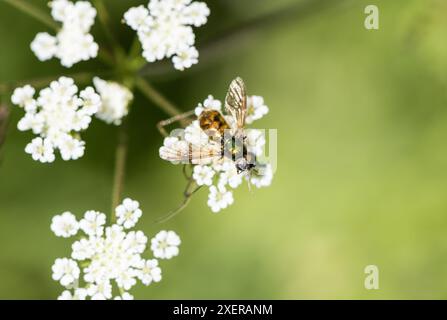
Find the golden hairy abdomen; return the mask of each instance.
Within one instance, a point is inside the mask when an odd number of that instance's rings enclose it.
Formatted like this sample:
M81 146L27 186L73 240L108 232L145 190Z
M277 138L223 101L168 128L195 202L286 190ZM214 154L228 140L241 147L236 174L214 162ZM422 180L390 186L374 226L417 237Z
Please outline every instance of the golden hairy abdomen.
M206 110L202 112L199 118L199 123L202 130L210 136L214 136L218 134L223 137L224 131L230 128L228 124L223 116L219 111L215 110Z

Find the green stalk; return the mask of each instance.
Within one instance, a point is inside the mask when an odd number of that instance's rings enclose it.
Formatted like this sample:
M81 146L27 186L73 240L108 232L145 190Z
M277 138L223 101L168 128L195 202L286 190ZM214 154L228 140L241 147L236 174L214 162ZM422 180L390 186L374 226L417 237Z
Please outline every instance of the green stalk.
M154 88L149 82L144 79L140 77L136 77L135 82L136 87L150 100L154 102L157 106L171 116L175 116L181 113L181 111L165 97Z
M43 23L57 32L59 29L59 25L51 18L52 17L41 10L41 9L31 4L31 1L19 0L2 0L6 3L31 16L37 20Z
M118 138L118 143L116 148L115 157L115 162L114 177L112 193L111 224L115 223L116 219L115 208L120 204L123 191L124 187L125 174L126 170L126 165L128 146L128 142L127 123L125 122L119 127Z
M105 4L103 0L92 0L96 8L98 13L98 17L101 23L104 32L109 41L112 46L116 56L115 59L120 60L125 57L125 52L111 30L110 17L109 13Z

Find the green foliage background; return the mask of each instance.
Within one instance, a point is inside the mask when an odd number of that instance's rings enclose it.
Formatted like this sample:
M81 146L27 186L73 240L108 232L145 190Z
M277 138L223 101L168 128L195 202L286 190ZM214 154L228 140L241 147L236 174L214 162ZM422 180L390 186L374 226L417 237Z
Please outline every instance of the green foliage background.
M168 116L139 95L129 115L130 148L125 195L140 201L144 214L137 227L150 236L162 229L175 229L182 237L181 255L174 260L162 262L164 281L147 288L139 284L133 292L137 298L158 299L281 299L326 298L384 299L395 298L447 298L447 199L446 195L447 179L447 5L441 0L276 1L260 0L218 0L209 2L212 12L208 25L196 30L198 47L221 36L234 27L285 7L303 3L303 9L274 21L261 19L247 34L243 29L227 38L220 48L184 74L176 71L149 76L153 84L182 109L188 111L210 94L223 99L229 81L238 74L246 80L250 93L263 95L272 112L256 124L257 128L278 128L278 168L272 187L249 192L245 185L235 192L235 204L219 214L212 214L206 205L206 192L202 190L183 213L162 226L152 222L180 203L184 182L180 168L161 161L157 152L162 140L155 128L156 123ZM71 240L57 239L49 229L51 216L69 210L79 217L89 208L109 212L117 128L95 121L83 136L87 143L87 153L81 160L44 165L33 161L22 150L33 135L17 131L16 124L24 112L14 107L0 169L0 298L54 299L63 289L51 279L51 265L55 259L69 254ZM39 63L28 47L37 31L49 31L46 27L0 1L0 81L18 81L104 67L98 62L81 63L72 70L63 69L56 61ZM131 41L133 33L118 21L127 8L147 1L106 0L116 22L114 31L127 46ZM376 3L380 9L380 31L368 31L363 27L364 7ZM363 269L372 263L380 268L380 290L365 291ZM46 0L29 0L44 8ZM101 31L95 26L95 37L101 42Z

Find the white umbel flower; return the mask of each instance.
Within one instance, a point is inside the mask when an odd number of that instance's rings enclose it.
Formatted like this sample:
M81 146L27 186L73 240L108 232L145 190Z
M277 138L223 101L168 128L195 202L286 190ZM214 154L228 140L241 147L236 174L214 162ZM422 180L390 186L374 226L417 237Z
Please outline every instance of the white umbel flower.
M73 79L65 77L61 77L57 81L53 81L48 88L41 90L38 97L34 99L35 89L28 85L15 90L11 98L12 102L25 110L26 114L18 123L17 127L21 131L25 131L30 130L39 137L34 139L25 149L26 153L31 154L34 160L44 163L49 163L55 160L54 151L59 149L62 159L66 161L78 159L84 155L85 147L85 142L80 139L79 133L88 128L91 122L91 117L98 111L101 106L101 99L91 86L78 93L78 88L75 84Z
M189 143L196 146L206 145L209 141L209 138L207 134L200 128L199 122L200 121L196 120L189 125L185 128L184 133L184 139Z
M266 165L262 167L249 178L250 182L258 188L266 187L271 185L273 178L273 172L271 164L266 164Z
M105 227L106 218L104 214L90 209L84 214L84 218L78 223L73 215L68 212L53 218L51 229L58 235L67 236L76 234L78 225L85 234L72 244L71 258L57 259L52 268L53 272L53 279L60 282L67 289L57 298L63 300L84 300L88 298L94 300L114 299L112 289L115 285L123 294L114 298L118 300L134 299L127 291L136 285L138 280L147 286L154 282L161 282L161 270L156 259L145 260L141 255L146 251L148 239L142 231L135 230L129 231L117 223ZM178 254L178 247L181 239L173 232L166 232L159 236L161 248L158 249L162 255L168 259ZM126 198L116 211L124 213L121 217L130 212L133 217L123 220L124 225L130 220L132 227L141 214L138 202Z
M116 82L109 81L105 81L97 77L95 77L93 81L96 89L101 96L102 104L99 110L95 116L109 124L121 125L122 119L129 113L129 105L133 99L133 94L128 88Z
M75 216L70 212L65 212L60 215L57 215L53 217L51 225L51 229L57 237L62 237L67 238L73 236L77 234L79 228L79 224L77 221Z
M171 259L179 254L179 248L181 241L178 235L173 231L160 231L151 241L151 249L154 255L154 257L162 259Z
M80 288L74 290L74 293L73 293L68 290L63 291L61 295L56 299L60 300L86 300L87 294L88 294L86 289Z
M21 88L17 88L14 92L11 98L12 103L20 107L24 108L27 112L32 113L36 108L36 102L34 99L35 89L29 85L27 85Z
M215 98L211 95L209 95L206 100L202 103L204 104L200 103L195 109L195 113L198 118L205 109L210 109L214 110L221 111L222 107L222 104L220 100L214 99Z
M215 174L215 172L211 167L207 166L200 165L196 165L193 170L193 179L196 181L197 185L201 186L205 185L210 186L213 182L213 178Z
M65 0L54 0L49 3L52 10L51 13L54 20L62 23L62 27L56 36L52 36L47 33L38 33L31 44L31 49L40 61L46 61L55 57L59 59L62 65L68 68L81 61L86 61L97 56L99 47L89 32L94 23L95 18L97 13L95 8L88 1L79 1L75 3Z
M189 68L193 65L198 63L198 60L199 54L196 48L192 47L185 47L178 50L176 55L172 59L173 64L176 69L182 71Z
M59 281L62 286L68 286L74 283L78 278L79 280L80 270L77 264L74 260L65 258L60 258L55 261L52 267L53 274L52 277L54 281Z
M216 213L226 208L234 202L233 195L231 191L227 191L225 187L221 185L216 186L212 185L214 186L211 186L209 190L210 190L208 201L208 205L214 213Z
M31 49L40 61L46 61L51 59L57 54L58 50L57 42L57 38L45 32L42 32L37 34L35 38L31 44Z
M179 70L184 70L197 63L199 54L195 46L195 37L192 26L199 27L205 24L210 13L208 6L203 2L191 2L191 0L150 0L147 7L142 6L130 8L124 15L124 22L137 32L140 41L143 49L143 56L148 62L152 62L166 58L171 58L175 68Z
M116 300L134 300L134 299L133 295L129 294L128 292L124 292L121 296L118 296L113 299Z
M248 124L252 124L255 120L259 120L269 112L269 108L265 105L264 100L264 98L260 96L252 96L247 98L247 110L246 123Z
M162 278L161 271L161 270L158 265L158 261L155 259L145 261L141 261L141 271L138 276L142 283L146 285L150 285L153 282L160 282Z
M55 159L53 144L47 139L43 139L39 137L34 139L26 146L25 151L26 153L30 154L35 161L39 161L43 163L52 163Z
M94 236L102 236L104 228L104 226L106 222L106 215L103 213L91 210L85 212L84 217L79 223L80 227L87 235Z
M119 205L116 209L117 223L127 229L134 227L142 215L142 211L139 208L139 202L126 198L121 205Z

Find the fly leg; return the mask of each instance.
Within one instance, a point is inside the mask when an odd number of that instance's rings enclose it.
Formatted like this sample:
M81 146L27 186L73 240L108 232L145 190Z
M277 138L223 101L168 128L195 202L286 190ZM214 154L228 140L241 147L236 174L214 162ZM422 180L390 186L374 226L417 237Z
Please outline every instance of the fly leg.
M157 125L157 128L161 134L162 135L165 137L169 136L168 135L167 130L166 132L165 127L170 125L174 123L179 121L183 121L188 118L189 118L194 115L194 110L192 110L187 112L159 122Z

